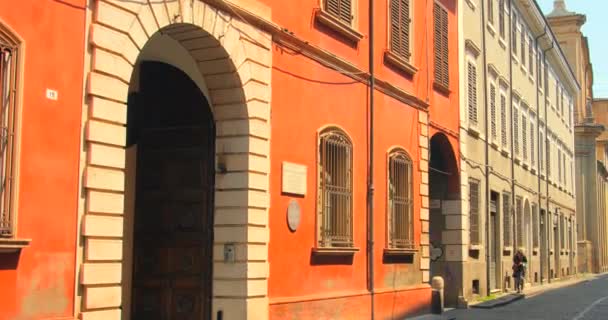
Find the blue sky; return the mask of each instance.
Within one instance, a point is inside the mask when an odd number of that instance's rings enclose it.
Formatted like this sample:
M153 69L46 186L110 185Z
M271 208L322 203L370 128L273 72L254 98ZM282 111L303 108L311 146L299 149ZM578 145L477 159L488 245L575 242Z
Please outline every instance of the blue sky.
M594 98L608 98L608 58L608 42L605 36L608 31L608 22L606 16L606 12L608 12L608 1L604 0L566 0L566 6L568 10L587 15L587 21L583 27L583 33L588 37L594 73ZM551 12L553 8L553 0L536 0L546 15Z

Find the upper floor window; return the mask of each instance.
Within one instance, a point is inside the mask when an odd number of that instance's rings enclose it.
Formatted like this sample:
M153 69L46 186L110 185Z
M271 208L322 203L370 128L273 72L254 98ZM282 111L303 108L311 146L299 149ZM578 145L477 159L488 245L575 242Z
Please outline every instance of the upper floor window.
M448 50L448 14L446 9L435 1L434 6L434 48L435 56L434 67L435 83L446 89L449 88L449 68L448 57L449 59Z
M529 160L528 159L527 130L527 119L525 113L525 111L522 111L522 121L521 125L522 129L522 148L523 160L525 161Z
M487 0L487 2L488 10L487 8L488 14L488 20L490 24L494 24L494 4L495 0Z
M513 11L512 18L512 50L513 54L517 55L517 16Z
M16 123L17 113L17 93L19 54L18 44L6 34L2 32L2 25L0 25L0 140L0 237L15 237L15 232L16 212L15 212L13 199L14 189L16 156L15 153L15 143L17 139Z
M388 240L389 248L394 249L414 249L413 221L413 197L412 162L404 151L395 151L389 155L388 204Z
M536 162L536 158L535 151L536 153L535 142L535 133L536 135L534 122L531 119L530 128L530 158L531 166L535 168Z
M498 15L499 13L499 33L500 37L504 39L505 37L506 30L505 21L505 0L499 0Z
M521 48L520 52L521 60L521 66L525 68L526 66L526 54L527 56L526 47L526 39L524 30L522 25L522 27L520 40L521 44L520 46Z
M467 66L467 94L468 116L469 122L473 125L477 125L478 121L477 96L477 78L476 67L473 61L468 61Z
M530 36L529 41L528 53L529 63L529 71L531 76L535 75L534 74L534 49L533 40Z
M513 118L512 122L513 130L513 142L514 152L516 156L520 156L519 139L519 112L517 107L513 107Z
M501 144L503 148L506 148L508 143L507 122L506 96L503 92L501 92L500 99L501 132Z
M408 61L411 55L410 48L410 26L411 22L410 13L410 0L390 0L390 51L402 58Z
M351 25L353 19L352 8L353 10L352 0L324 0L324 7L325 11L336 17L340 21L348 25Z
M490 86L490 107L491 129L491 136L494 142L497 138L497 126L496 119L497 115L496 108L496 88L495 84L492 83Z
M513 244L512 216L511 207L510 193L503 193L502 199L503 207L503 232L504 236L503 237L503 245L506 247L512 246Z
M353 247L353 210L352 167L353 163L352 148L352 143L345 133L338 129L333 128L325 131L320 135L319 148L318 179L318 234L318 246L323 247Z

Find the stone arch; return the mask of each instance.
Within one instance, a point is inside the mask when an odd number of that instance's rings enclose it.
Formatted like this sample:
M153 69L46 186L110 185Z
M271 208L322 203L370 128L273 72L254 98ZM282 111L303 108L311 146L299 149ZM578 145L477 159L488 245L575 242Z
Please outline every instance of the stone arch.
M123 240L128 242L123 231L125 207L129 206L125 193L126 106L132 75L141 52L151 37L159 33L173 38L193 56L207 88L216 124L216 174L214 242L213 314L221 310L226 319L267 318L268 220L269 197L268 192L270 123L271 35L228 13L198 0L160 1L145 1L96 0L89 34L90 62L86 91L86 106L83 110L86 122L81 169L83 176L80 211L82 222L81 236L83 251L79 260L80 272L77 287L77 311L83 319L121 319L122 291ZM224 246L227 242L234 244L235 263L224 263Z

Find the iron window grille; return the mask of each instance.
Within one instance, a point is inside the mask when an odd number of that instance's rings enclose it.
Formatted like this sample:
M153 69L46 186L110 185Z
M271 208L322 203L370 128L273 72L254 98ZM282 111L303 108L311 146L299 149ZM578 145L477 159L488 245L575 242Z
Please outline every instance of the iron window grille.
M389 235L389 248L394 249L414 249L413 222L413 199L412 162L406 154L402 151L398 151L391 154L389 158L388 203Z
M10 44L0 37L0 101L1 105L0 112L0 237L13 237L15 225L15 214L12 200L14 191L13 188L13 183L15 144L16 109L16 93L18 57L18 48Z
M319 156L318 210L319 228L318 246L323 247L353 247L353 215L352 166L353 162L352 151L352 144L349 138L342 132L336 129L332 129L324 132L320 135Z
M539 248L539 236L540 232L539 227L539 220L537 206L534 204L532 204L532 225L533 231L532 229L533 235L533 247L537 248L538 246Z
M504 246L512 246L513 240L512 233L512 215L510 201L510 193L503 193L503 235L504 233L503 240Z
M479 186L479 181L474 179L469 179L469 206L470 216L469 214L470 222L470 244L477 245L481 243L481 237L480 235L481 231L480 227L479 202L480 197L479 194L480 193Z

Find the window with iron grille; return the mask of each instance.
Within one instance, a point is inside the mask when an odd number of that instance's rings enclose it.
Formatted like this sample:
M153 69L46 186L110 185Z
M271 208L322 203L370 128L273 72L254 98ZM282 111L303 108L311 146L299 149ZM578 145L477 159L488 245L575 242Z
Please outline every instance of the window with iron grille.
M514 107L513 112L513 144L515 156L520 154L519 141L519 116L518 109Z
M505 37L505 29L506 31L505 24L505 0L499 0L498 14L499 18L499 33L500 37L504 39Z
M15 214L13 205L14 181L15 150L16 102L17 77L18 75L17 69L18 65L19 53L17 45L8 40L3 38L3 33L0 31L0 101L1 105L0 112L0 237L13 237L15 234Z
M388 206L389 237L388 241L390 249L414 249L413 220L413 201L412 162L408 156L402 151L397 151L392 153L389 157Z
M563 250L565 249L565 245L564 236L566 231L564 227L564 225L565 221L563 216L560 216L560 227L559 225L560 231L560 249Z
M534 76L534 51L533 40L530 36L529 41L529 45L528 49L529 55L529 69L530 75Z
M448 88L449 86L448 39L448 15L447 10L437 3L434 3L434 47L435 55L434 68L435 82L443 87Z
M522 148L523 160L526 161L528 160L527 135L527 120L525 116L526 115L522 115Z
M539 247L539 236L540 232L539 225L539 221L538 212L536 204L532 204L532 225L533 231L532 229L533 235L532 237L533 241L533 247L536 247L535 248Z
M501 139L502 147L507 147L508 140L507 139L508 134L507 133L507 122L506 101L506 96L503 94L501 94L500 98L501 126Z
M539 69L538 76L539 82L538 82L540 89L542 89L543 83L543 75L544 73L543 68L544 70L543 66L541 54L539 53L537 56L537 65Z
M411 21L410 14L410 0L390 0L390 49L393 53L406 60L409 60L411 55L410 48L410 25Z
M517 39L517 16L513 11L512 18L512 50L513 54L517 55L517 44L518 46Z
M490 84L490 103L491 131L491 136L493 140L497 139L497 133L496 112L496 88L494 84Z
M504 246L512 246L513 237L512 236L512 220L511 218L512 214L511 210L510 193L503 193L502 200L503 198L503 235L504 233L503 240Z
M478 123L477 112L477 88L476 67L473 62L469 61L467 68L467 74L468 84L467 88L468 118L471 124L475 125Z
M479 210L479 198L480 200L479 180L473 179L469 179L469 194L470 228L470 244L480 244L481 236L480 224L479 217L480 219Z
M530 158L531 166L533 167L536 165L535 160L536 160L535 151L535 127L533 122L531 122L530 125Z
M352 165L353 161L351 140L339 129L330 129L325 131L320 135L319 154L318 199L319 203L318 208L319 229L318 246L323 247L353 247L353 216L352 203L353 199L352 186Z
M352 8L352 0L324 0L324 7L325 11L336 17L339 20L343 22L348 25L351 25L353 19Z
M521 197L517 196L516 199L516 213L515 217L516 229L517 235L516 233L517 240L516 246L521 247L525 246L524 241L524 237L523 210L523 201Z
M489 23L494 24L494 1L496 0L488 0L487 2L488 10L487 8L488 14L488 19Z

